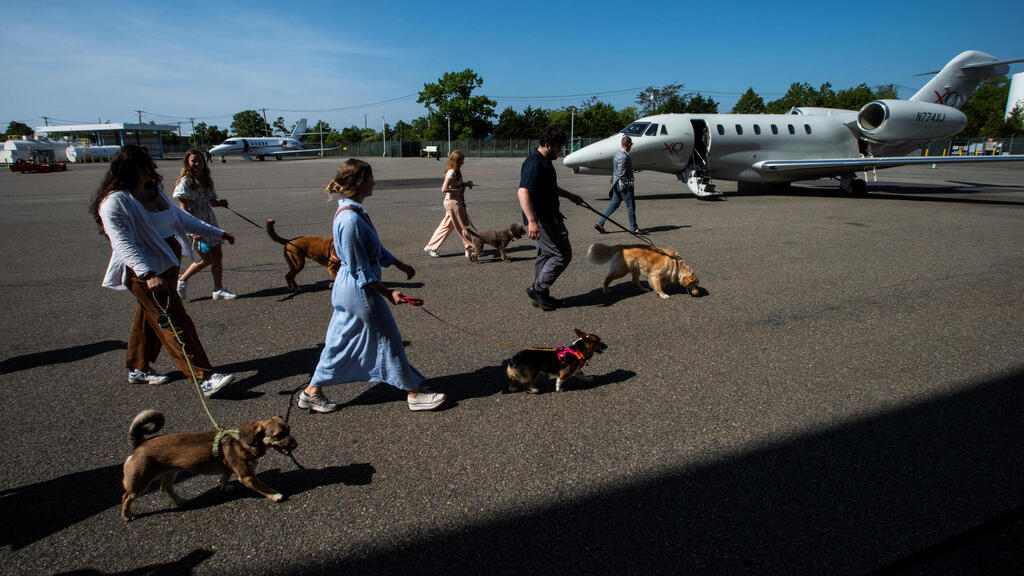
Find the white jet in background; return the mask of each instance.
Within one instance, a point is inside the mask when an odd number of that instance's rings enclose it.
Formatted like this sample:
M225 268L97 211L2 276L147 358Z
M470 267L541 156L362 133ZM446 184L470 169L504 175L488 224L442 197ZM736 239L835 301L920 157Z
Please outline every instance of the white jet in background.
M269 155L281 160L284 155L301 153L322 152L336 149L329 148L307 149L303 147L306 134L307 121L304 117L298 122L289 136L284 138L254 137L232 137L210 150L210 155L217 156L240 155L247 160L257 160L262 161Z
M634 170L647 170L675 174L700 199L720 196L711 179L784 186L794 181L831 177L840 181L841 190L862 195L867 189L865 180L857 177L856 172L904 165L1024 160L1024 156L903 156L921 149L930 140L953 136L964 128L968 118L958 109L985 78L1007 74L1011 63L1024 62L1020 59L1000 61L979 51L964 51L951 61L928 83L908 100L890 99L871 101L858 111L822 108L794 108L786 114L661 114L638 119L617 134L567 155L562 162L576 173L611 173L613 155L619 149L622 134L633 138L631 154Z

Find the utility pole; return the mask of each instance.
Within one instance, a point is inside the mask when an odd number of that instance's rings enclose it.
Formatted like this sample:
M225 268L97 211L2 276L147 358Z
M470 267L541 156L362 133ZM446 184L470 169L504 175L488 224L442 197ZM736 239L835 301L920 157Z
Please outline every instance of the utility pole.
M48 121L49 117L43 116L42 117L44 120L44 125L48 126Z
M191 128L191 133L192 145L195 146L195 127L194 118L190 118Z
M386 123L384 114L382 117L382 143L383 157L387 157L386 127Z
M138 114L138 122L141 126L142 123L142 120L141 115L143 111L139 110L135 110Z

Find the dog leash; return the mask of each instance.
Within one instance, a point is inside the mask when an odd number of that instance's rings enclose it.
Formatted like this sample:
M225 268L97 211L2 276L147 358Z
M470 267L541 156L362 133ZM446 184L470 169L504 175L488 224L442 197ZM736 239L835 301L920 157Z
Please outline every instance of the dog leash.
M423 306L424 302L422 299L410 297L403 295L402 300L412 306L420 309L431 317L448 326L456 330L472 336L506 346L523 350L548 351L556 351L556 348L535 348L525 347L488 337L468 330L453 324L441 318Z
M581 206L585 207L599 216L637 238L659 253L675 260L681 260L681 257L675 256L672 255L659 248L645 235L634 232L609 217L598 211L581 199Z
M203 409L217 432L211 448L214 457L220 457L222 439L226 436L230 436L241 442L239 429L228 430L221 428L212 415L202 391L196 374L187 352L185 343L181 338L167 311L170 305L170 294L167 295L167 304L162 307L155 293L151 291L150 293L156 306L161 311L161 315L158 319L158 325L164 328L164 323L172 330L181 348ZM283 452L275 447L278 452L287 455L300 470L307 470L295 458L291 451Z
M172 330L178 343L182 349L182 353L188 366L193 382L203 408L214 427L219 432L214 447L215 453L219 446L219 441L227 431L220 427L212 415L206 402L200 386L199 381L187 352L185 343L180 336L178 331L171 320L168 310L170 306L170 294L167 295L167 305L161 305L154 291L149 291L155 304L161 313L158 319L158 324L161 328L168 327ZM237 435L237 430L234 431Z
M229 207L225 207L225 208L244 220L248 222L257 228L266 231L266 229L240 213ZM318 261L323 265L327 266L330 262L330 258L324 258L321 256L307 252L306 256ZM298 251L301 251L300 247L294 244L289 240L285 240L286 245L293 247Z

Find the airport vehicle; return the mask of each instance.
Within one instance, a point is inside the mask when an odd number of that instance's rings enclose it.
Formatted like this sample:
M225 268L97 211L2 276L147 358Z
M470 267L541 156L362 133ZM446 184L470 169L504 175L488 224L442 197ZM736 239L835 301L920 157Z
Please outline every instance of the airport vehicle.
M336 148L327 148L309 149L303 148L306 134L307 121L304 117L298 122L289 136L284 138L252 137L235 137L229 138L209 151L211 155L224 157L230 155L240 155L247 160L257 160L262 161L269 155L281 160L284 155L317 152L323 153Z
M27 161L19 160L9 165L11 171L23 173L43 173L61 171L67 171L67 166L65 162L53 161Z
M955 135L964 128L968 119L959 109L982 79L1008 73L1010 65L1024 59L1000 60L979 51L964 51L948 62L936 76L908 100L890 99L871 101L858 111L822 108L795 108L784 114L663 114L640 118L615 135L568 154L562 162L576 173L611 173L613 155L619 150L621 137L628 134L633 140L631 155L634 169L676 174L698 198L719 197L712 179L735 181L742 187L750 184L787 187L793 181L830 177L839 180L841 190L862 195L868 189L865 179L858 178L857 172L904 165L1023 160L1024 156L907 156L931 140Z

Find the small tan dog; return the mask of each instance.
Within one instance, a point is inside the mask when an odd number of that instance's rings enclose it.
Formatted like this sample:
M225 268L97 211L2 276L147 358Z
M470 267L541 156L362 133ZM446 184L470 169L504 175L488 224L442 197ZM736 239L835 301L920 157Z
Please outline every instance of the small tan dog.
M280 417L245 423L237 432L237 438L230 433L220 434L216 431L187 434L169 434L146 438L163 428L164 416L156 410L145 410L133 419L129 429L129 442L135 451L124 463L123 485L125 492L122 498L121 516L126 522L132 519L131 505L134 499L145 492L154 480L160 478L161 488L179 507L187 503L174 491L174 479L181 470L204 475L221 475L221 490L230 490L228 481L235 473L241 483L275 502L281 502L285 496L258 479L255 474L259 458L265 454L268 446L286 454L297 447L297 443L290 435L290 428ZM219 440L217 449L215 454L215 439Z
M603 292L608 294L610 282L631 273L633 283L639 291L647 291L639 282L641 276L646 277L651 288L664 300L670 297L663 289L673 285L681 285L693 296L700 296L699 280L693 272L681 259L675 251L643 245L616 245L610 246L595 242L588 249L587 258L589 262L596 264L609 263L609 272L603 283Z
M290 239L286 239L277 235L274 227L275 219L268 219L266 223L266 229L268 236L276 242L284 246L284 254L289 270L285 277L288 288L293 291L302 291L295 279L298 273L302 271L307 257L327 268L332 280L332 287L340 266L340 262L334 250L332 237L302 236Z

